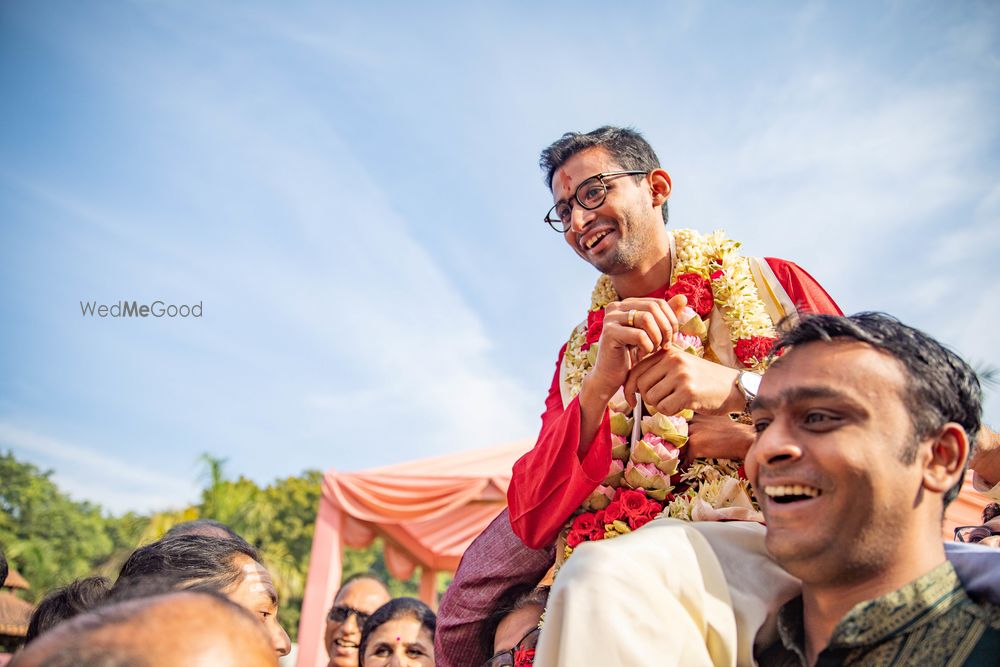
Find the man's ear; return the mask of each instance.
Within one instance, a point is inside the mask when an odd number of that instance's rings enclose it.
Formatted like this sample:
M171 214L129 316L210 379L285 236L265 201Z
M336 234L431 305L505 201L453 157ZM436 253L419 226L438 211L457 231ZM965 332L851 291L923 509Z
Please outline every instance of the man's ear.
M969 451L969 442L967 434L962 426L952 421L943 426L937 435L933 438L929 455L923 474L923 485L928 491L943 494L960 481Z
M661 168L657 168L650 172L649 177L649 181L651 188L653 205L657 208L661 207L669 197L672 190L672 182L669 173Z

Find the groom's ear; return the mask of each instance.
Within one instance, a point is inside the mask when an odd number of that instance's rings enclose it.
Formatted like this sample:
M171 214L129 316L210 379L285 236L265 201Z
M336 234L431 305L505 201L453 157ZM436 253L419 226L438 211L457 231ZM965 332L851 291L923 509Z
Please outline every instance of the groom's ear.
M651 190L652 198L654 207L661 207L668 199L672 190L672 182L669 173L661 168L657 168L650 172L648 176L648 182Z

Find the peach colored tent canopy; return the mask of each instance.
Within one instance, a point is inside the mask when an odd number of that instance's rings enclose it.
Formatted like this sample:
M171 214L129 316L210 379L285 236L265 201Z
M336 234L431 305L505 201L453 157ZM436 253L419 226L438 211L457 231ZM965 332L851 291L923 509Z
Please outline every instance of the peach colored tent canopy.
M397 579L409 579L418 566L421 570L420 598L436 607L436 576L438 571L455 571L467 546L506 507L506 493L513 463L535 443L532 438L499 447L411 462L354 473L327 472L324 480L299 628L298 667L325 667L328 657L322 642L325 614L340 584L342 571L342 550L345 545L356 548L367 546L378 536L383 537L385 561L390 574Z

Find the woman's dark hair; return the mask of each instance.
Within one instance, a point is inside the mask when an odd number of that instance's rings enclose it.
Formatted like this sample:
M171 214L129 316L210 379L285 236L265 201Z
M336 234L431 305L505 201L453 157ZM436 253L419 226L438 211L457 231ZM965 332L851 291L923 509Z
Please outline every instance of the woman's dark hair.
M107 596L110 588L110 581L103 577L90 577L77 580L67 586L52 591L38 604L31 616L26 636L26 642L30 642L37 637L54 626L77 615L91 610L103 602Z
M364 625L358 649L359 666L362 665L366 647L371 636L380 626L395 619L408 616L418 621L422 627L429 631L433 640L436 628L436 615L427 605L418 599L407 597L400 597L391 600L376 610L369 618Z
M993 502L995 503L990 503L985 506L982 511L982 519L983 523L988 522L997 517L1000 516L1000 504Z
M257 550L240 537L228 539L195 535L179 535L165 538L137 549L127 560L122 567L112 593L117 600L137 596L120 594L120 588L142 590L141 581L146 579L157 580L159 590L166 586L175 590L187 590L225 592L242 581L244 574L235 562L238 556L245 555L261 564L261 558Z
M480 648L483 655L483 661L489 659L493 654L496 632L502 620L512 613L528 606L539 606L544 610L547 603L550 587L546 586L530 587L518 586L509 590L499 598L499 602L484 624L480 640Z

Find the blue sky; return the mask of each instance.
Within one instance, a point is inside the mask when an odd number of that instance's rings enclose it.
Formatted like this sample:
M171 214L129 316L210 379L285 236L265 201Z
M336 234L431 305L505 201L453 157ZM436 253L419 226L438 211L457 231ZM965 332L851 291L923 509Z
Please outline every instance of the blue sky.
M563 132L625 123L644 131L673 177L671 225L726 230L752 253L793 259L814 274L847 311L885 309L939 337L977 364L1000 365L995 348L1000 287L1000 6L993 2L623 3L496 3L21 2L0 3L0 447L49 469L69 492L117 511L177 507L197 497L199 452L228 457L228 470L264 482L309 468L354 470L534 436L558 348L584 312L595 275L540 220L551 203L536 165L539 151ZM78 302L123 300L204 303L198 320L83 318ZM1000 399L991 391L986 419L1000 423Z

